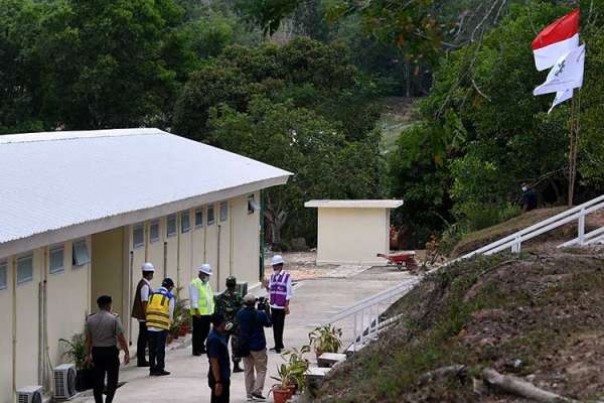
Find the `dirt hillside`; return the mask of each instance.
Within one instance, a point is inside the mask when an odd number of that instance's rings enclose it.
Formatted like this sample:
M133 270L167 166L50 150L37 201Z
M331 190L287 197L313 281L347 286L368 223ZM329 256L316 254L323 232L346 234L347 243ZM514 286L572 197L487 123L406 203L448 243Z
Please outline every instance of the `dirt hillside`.
M504 254L462 262L425 277L421 284L393 306L384 316L403 314L403 319L378 340L345 362L324 385L319 392L318 402L524 402L529 400L507 393L496 387L486 387L482 377L484 368L491 368L505 375L512 375L541 389L582 401L593 401L604 398L604 254L602 249L573 249L561 250L550 248L514 256ZM462 370L440 376L433 372L454 365L464 366Z

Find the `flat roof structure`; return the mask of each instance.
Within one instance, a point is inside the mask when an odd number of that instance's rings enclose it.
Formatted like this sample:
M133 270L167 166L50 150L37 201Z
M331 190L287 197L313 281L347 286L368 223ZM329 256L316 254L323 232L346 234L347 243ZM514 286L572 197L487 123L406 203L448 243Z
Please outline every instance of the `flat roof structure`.
M392 209L397 208L403 205L403 200L312 200L305 202L304 206L308 208L383 208Z

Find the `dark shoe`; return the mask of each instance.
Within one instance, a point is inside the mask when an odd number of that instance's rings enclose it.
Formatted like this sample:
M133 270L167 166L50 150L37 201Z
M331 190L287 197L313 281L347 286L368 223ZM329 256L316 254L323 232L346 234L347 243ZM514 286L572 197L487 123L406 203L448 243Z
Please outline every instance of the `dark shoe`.
M193 356L201 356L202 354L198 352L194 353L193 352Z
M239 373L245 371L240 367L239 363L234 363L234 365L233 372L235 373Z
M148 362L144 362L140 363L137 363L137 367L150 367L150 363Z
M155 376L163 376L170 375L170 372L164 370L160 370L155 372Z
M259 393L252 393L251 395L252 401L266 401L266 397L265 397Z

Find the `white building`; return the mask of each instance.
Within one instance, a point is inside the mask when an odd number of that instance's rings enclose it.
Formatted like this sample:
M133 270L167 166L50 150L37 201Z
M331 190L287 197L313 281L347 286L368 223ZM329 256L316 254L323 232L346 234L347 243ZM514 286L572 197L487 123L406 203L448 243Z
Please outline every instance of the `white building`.
M318 209L318 221L317 264L383 264L384 260L377 257L377 253L389 253L390 210L399 207L403 204L403 200L312 200L305 203L305 207Z
M257 283L262 269L259 259L260 241L260 197L263 189L286 183L290 173L244 157L155 129L103 130L102 131L37 133L0 136L0 315L5 318L0 334L0 403L13 402L15 390L28 385L50 385L48 369L63 363L63 346L58 340L82 332L86 315L96 310L96 297L101 294L112 294L115 310L121 317L129 339L136 345L137 329L130 317L131 306L142 263L149 261L158 267L152 284L157 287L165 276L173 277L178 286L186 286L196 274L195 267L205 262L212 264L215 274L211 279L214 289L222 289L227 275L235 275L241 281Z

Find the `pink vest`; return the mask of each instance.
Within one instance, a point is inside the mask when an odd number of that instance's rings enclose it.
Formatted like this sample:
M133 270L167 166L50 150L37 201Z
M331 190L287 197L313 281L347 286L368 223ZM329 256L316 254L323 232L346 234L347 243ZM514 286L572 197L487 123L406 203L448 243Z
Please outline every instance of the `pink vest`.
M272 274L270 280L270 304L282 307L285 307L286 302L287 290L287 283L291 274L282 272L277 274Z

